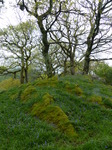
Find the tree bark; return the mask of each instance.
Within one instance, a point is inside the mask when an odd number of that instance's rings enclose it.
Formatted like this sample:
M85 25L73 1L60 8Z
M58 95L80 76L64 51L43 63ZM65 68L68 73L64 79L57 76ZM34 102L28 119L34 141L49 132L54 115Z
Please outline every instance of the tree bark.
M89 70L90 60L90 55L86 54L84 64L83 70L83 74L88 74Z
M53 70L51 61L49 55L48 50L49 52L49 43L47 37L48 39L47 34L47 32L44 28L42 21L42 18L40 17L38 17L38 23L40 30L42 34L42 38L43 46L42 51L45 62L47 75L48 77L52 77L53 75Z
M28 83L28 61L26 59L26 63L25 72L25 82Z
M52 77L53 75L52 70L53 72L52 65L51 60L50 60L48 52L47 52L43 50L43 55L45 62L47 75L48 77Z
M23 84L24 84L24 74L25 70L24 61L24 52L22 48L21 51L21 66L20 79L20 83Z
M64 75L68 74L67 73L67 58L65 58L64 63Z
M70 59L70 69L71 75L74 75L75 73L75 67L74 56L71 56Z

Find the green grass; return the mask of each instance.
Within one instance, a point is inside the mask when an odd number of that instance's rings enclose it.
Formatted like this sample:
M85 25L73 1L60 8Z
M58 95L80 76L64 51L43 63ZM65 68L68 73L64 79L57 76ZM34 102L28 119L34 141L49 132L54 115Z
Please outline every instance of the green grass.
M0 149L3 150L64 150L112 150L112 100L111 102L112 94L112 87L104 84L100 81L93 80L87 76L65 76L67 77L62 77L55 81L35 81L34 83L20 86L16 88L12 88L6 91L0 92ZM70 122L73 126L78 136L72 138L62 132L56 128L54 124L49 124L47 120L43 120L38 117L32 116L30 112L33 104L42 102L42 97L46 94L44 93L49 93L53 98L54 101L53 106L59 106L66 115L67 115ZM23 101L21 98L22 93L24 94L25 89L32 85L35 89L27 98L28 100ZM95 102L88 101L90 97L94 96L94 95L102 97L102 103L100 104L95 101ZM83 93L80 96L71 89L77 86L82 89ZM66 85L69 86L69 91Z

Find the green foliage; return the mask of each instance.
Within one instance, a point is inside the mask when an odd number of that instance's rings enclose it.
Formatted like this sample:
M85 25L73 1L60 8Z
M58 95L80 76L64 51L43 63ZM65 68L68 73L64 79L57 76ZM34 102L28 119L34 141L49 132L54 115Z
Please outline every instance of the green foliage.
M4 66L0 66L0 74L5 73L3 72L7 70L8 69Z
M97 75L102 78L107 82L105 83L112 84L112 67L111 67L107 64L103 63L100 63L95 70L96 75Z
M70 122L67 116L62 110L59 106L56 106L52 105L54 101L52 96L47 93L47 95L46 93L43 97L43 102L38 103L33 105L32 110L32 115L35 115L41 119L49 122L50 123L51 123L63 132L71 137L76 136L76 134L73 127Z
M104 105L107 109L108 108L112 109L112 98L107 97L109 98L104 97L103 100Z
M14 79L10 78L5 80L4 79L1 83L0 81L0 89L2 90L6 90L10 88L16 87L20 85L20 81L18 79Z

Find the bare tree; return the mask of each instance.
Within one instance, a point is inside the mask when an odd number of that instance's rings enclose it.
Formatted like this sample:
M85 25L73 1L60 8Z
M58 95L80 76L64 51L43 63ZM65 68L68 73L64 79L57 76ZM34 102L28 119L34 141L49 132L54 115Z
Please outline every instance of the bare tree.
M112 1L110 0L104 0L106 1L101 0L89 1L91 0L87 0L83 1L78 1L81 7L80 8L81 12L85 12L80 14L83 14L87 21L88 24L88 20L89 22L89 26L87 25L88 29L89 27L87 39L85 42L87 46L87 48L85 54L84 64L83 71L84 74L88 74L89 70L89 65L91 60L91 56L94 54L98 53L102 51L105 51L107 49L103 49L103 46L111 41L110 38L109 31L110 27L110 23L108 22L108 18L109 19L112 7ZM105 22L106 20L106 24ZM101 49L102 46L102 50Z
M14 60L14 62L13 63L17 66L21 68L20 75L20 82L23 83L24 83L24 79L25 77L25 81L28 82L28 67L31 61L32 56L33 52L37 45L35 37L34 28L35 28L33 24L34 24L33 22L29 21L20 24L16 26L10 26L2 31L1 33L2 33L0 37L2 49L10 54L9 56L5 56L6 59L10 58Z
M30 0L25 2L24 0L20 0L18 3L18 6L19 4L21 10L27 9L26 10L30 15L34 16L37 20L38 25L40 29L42 41L43 43L42 51L46 66L46 69L48 77L51 77L53 74L53 68L49 55L49 48L50 44L48 38L48 33L50 29L52 29L53 26L57 20L57 19L61 12L61 6L62 2L58 1L58 2L51 0L43 1L41 2L37 0L32 1Z

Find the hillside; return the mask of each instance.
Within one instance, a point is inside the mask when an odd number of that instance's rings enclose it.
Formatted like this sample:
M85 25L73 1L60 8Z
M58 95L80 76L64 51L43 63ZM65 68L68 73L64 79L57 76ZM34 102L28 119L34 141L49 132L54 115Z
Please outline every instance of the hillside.
M106 85L100 81L91 79L93 78L86 76L79 75L77 76L54 77L50 79L39 79L34 82L23 85L19 84L18 80L13 81L12 79L5 80L0 83L0 147L1 150L65 150L112 150L112 86Z

